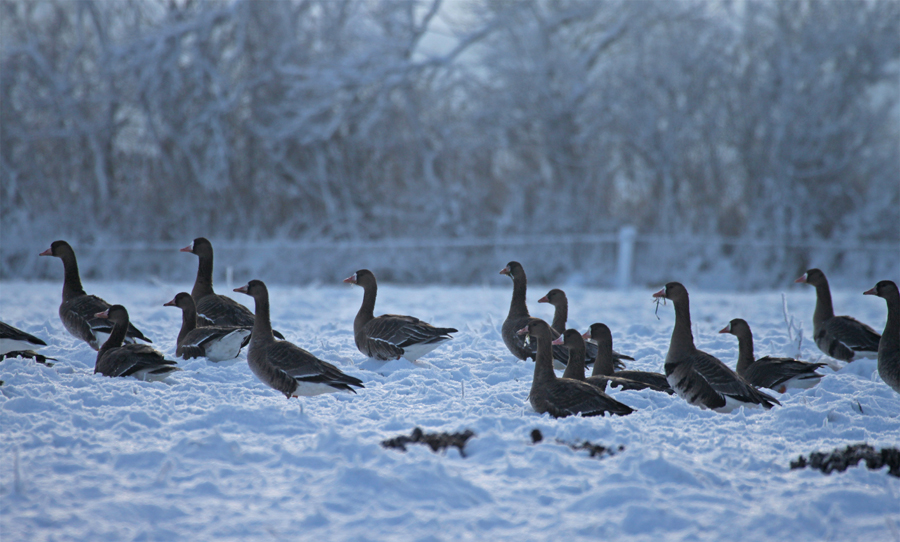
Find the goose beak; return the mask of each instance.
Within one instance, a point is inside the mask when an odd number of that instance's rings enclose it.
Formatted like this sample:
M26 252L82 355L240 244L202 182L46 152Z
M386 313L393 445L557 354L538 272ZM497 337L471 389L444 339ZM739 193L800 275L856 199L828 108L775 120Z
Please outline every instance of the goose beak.
M875 287L872 288L862 293L865 295L877 295Z
M355 272L354 274L347 278L342 280L344 283L355 284L357 284L357 275Z
M731 331L731 325L729 322L729 324L719 331L718 333L730 333Z
M540 303L549 303L549 300L547 296L546 295L544 296L537 301Z
M517 331L517 335L527 334L528 332L528 327L527 325L521 329Z
M49 248L39 254L39 256L52 256L52 248Z
M804 273L804 274L797 278L794 282L797 283L806 283L807 281L807 273Z
M590 332L586 332L582 334L582 338L586 340L590 340L591 339Z
M561 335L555 339L551 342L551 344L556 345L560 345L564 344L564 339L562 335Z
M105 319L108 318L108 309L105 311L99 312L94 315L97 318L101 318Z
M176 306L175 299L172 300L163 304L163 306Z
M655 298L661 298L659 297L665 298L666 296L666 289L665 287L663 288L657 292L652 295Z
M193 242L189 245L179 250L181 252L186 252L191 253L193 250Z
M233 290L235 292L243 293L249 295L248 290L249 284L242 286Z
M510 274L510 270L508 266L505 267L499 271L499 274L509 275Z

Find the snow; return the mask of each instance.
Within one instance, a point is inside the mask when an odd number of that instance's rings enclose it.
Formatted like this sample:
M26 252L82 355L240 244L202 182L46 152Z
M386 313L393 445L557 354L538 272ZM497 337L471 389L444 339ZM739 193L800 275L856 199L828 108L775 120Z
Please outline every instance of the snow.
M900 540L900 479L860 466L827 476L810 469L790 471L789 462L798 456L865 441L877 448L900 445L900 396L879 380L875 360L862 360L827 375L817 387L777 395L784 405L770 410L740 409L730 415L701 410L674 396L648 391L610 391L616 398L638 410L628 417L554 419L534 413L526 401L534 364L513 359L498 334L512 294L508 279L498 276L491 287L407 287L382 283L375 313L411 314L439 326L458 327L454 338L414 364L403 360L384 363L366 359L355 349L351 325L362 298L361 289L340 285L297 287L270 285L273 324L290 340L365 382L358 395L340 394L289 400L256 380L246 364L246 349L236 361L213 363L200 359L179 362L183 371L155 384L92 375L95 352L66 333L57 315L62 283L4 281L0 286L0 319L48 341L42 353L59 359L52 369L22 358L0 361L0 420L3 436L0 446L0 534L4 540L426 540L551 539L716 540L751 539L832 540ZM570 325L583 331L596 320L611 326L617 350L637 357L628 367L661 371L674 318L671 305L659 307L657 320L650 289L617 292L568 286ZM711 293L689 284L696 344L733 367L738 354L736 337L716 332L736 316L747 320L754 332L757 356L794 354L782 311L781 292ZM172 358L182 315L162 304L191 284L86 282L86 291L127 306L134 323ZM454 448L441 455L415 444L405 453L380 447L380 441L409 432L417 425L427 431L475 431L463 458ZM883 300L861 295L872 284L860 284L856 290L833 292L836 312L855 316L881 331L887 314ZM815 361L820 355L810 338L814 291L802 285L785 285L788 309L804 330L803 359ZM557 443L557 439L625 448L601 460ZM531 285L528 298L532 314L550 320L552 308L536 302L551 286ZM537 427L545 439L533 446L529 434Z

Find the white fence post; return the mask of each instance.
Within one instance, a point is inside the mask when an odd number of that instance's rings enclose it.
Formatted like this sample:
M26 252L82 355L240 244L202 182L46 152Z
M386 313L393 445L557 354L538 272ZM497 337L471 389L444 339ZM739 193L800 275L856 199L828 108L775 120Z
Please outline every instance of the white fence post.
M631 274L633 266L634 247L637 233L633 226L624 226L619 229L618 241L616 287L619 289L626 289L630 287L631 283Z

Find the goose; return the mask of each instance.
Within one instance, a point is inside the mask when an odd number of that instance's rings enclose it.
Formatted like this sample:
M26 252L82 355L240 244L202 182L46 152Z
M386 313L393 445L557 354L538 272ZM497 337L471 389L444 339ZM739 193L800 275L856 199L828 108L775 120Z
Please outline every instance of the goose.
M546 295L538 300L539 303L550 303L554 308L554 315L551 327L556 334L553 339L558 338L566 329L568 310L568 303L566 294L563 290L554 288L550 290ZM597 351L597 345L588 341L585 345L585 365L591 365L595 363ZM570 355L568 350L564 348L557 348L554 342L554 361L564 367L567 363ZM635 361L633 357L613 351L612 355L616 369L625 369L625 364L623 360Z
M165 359L164 355L149 345L137 344L123 344L129 324L129 316L127 311L122 305L113 305L106 310L96 313L95 317L109 320L113 325L110 336L99 349L96 360L94 374L99 373L109 377L134 377L141 380L154 381L165 379L172 372L180 370L176 365L175 361Z
M438 328L411 316L385 314L374 318L374 308L377 292L377 284L375 275L367 269L361 269L342 281L346 283L355 284L362 287L364 291L363 301L354 322L354 337L358 350L365 355L382 361L398 359L402 357L413 362L436 348L445 341L453 339L449 334L457 332L455 328Z
M719 333L729 333L737 337L739 345L739 355L736 369L737 373L754 386L768 388L784 394L788 388L808 389L819 383L823 375L815 371L827 365L823 363L810 363L788 358L778 358L767 356L754 361L753 340L751 329L745 320L737 318L730 321Z
M500 274L507 275L513 282L513 292L508 314L501 328L501 335L505 345L516 358L522 360L535 359L536 349L526 344L526 334L518 334L519 330L528 325L531 318L526 303L527 278L521 263L511 260L504 268L500 270Z
M254 314L246 307L227 296L216 294L213 289L213 249L211 243L206 238L198 237L189 245L179 251L197 255L199 260L197 276L190 295L194 301L197 315L197 326L253 327L254 322ZM278 339L284 339L283 335L277 331L272 332Z
M604 323L594 323L581 338L593 340L598 346L598 357L592 372L592 376L623 379L631 383L636 382L640 383L644 386L640 388L628 387L622 389L641 389L648 388L652 390L672 394L676 393L671 387L665 375L654 372L631 370L616 371L613 360L613 341L610 329ZM614 387L618 385L618 380L610 380L610 385Z
M66 241L58 240L52 243L51 247L38 255L43 256L53 256L61 259L64 266L64 280L61 304L59 308L59 316L64 326L71 335L88 343L91 348L98 350L108 339L113 327L109 320L94 317L98 313L107 310L111 305L97 296L86 294L81 282L74 250ZM125 343L133 343L138 339L149 343L153 343L129 322L124 340Z
M675 311L675 322L665 363L665 372L669 383L676 393L690 404L720 412L730 412L741 406L762 406L767 409L779 403L775 398L758 390L712 355L697 349L694 345L691 327L688 292L683 285L677 282L670 282L661 290L652 295L656 298L664 298L672 300Z
M284 394L287 398L304 396L308 397L329 393L339 392L356 393L353 387L364 388L362 381L344 373L335 366L318 358L304 349L286 340L276 341L270 324L269 297L266 285L261 280L251 280L244 286L233 290L250 296L255 300L255 317L247 359L251 370L258 379L270 387Z
M593 385L581 381L568 378L557 378L552 365L551 338L552 334L551 327L543 320L533 318L516 333L523 335L527 334L537 340L537 352L535 358L534 377L528 399L534 410L540 414L547 413L554 417L558 418L580 413L584 416L603 415L607 412L618 415L626 415L635 411L630 407L617 401Z
M827 279L821 270L814 268L809 270L794 281L798 283L806 283L815 287L817 299L813 317L814 340L819 349L831 357L848 363L860 358L877 358L880 335L867 325L849 316L835 316L833 308L830 290Z
M35 350L47 345L43 340L3 322L0 322L0 359L17 357L30 358L40 363L52 366L52 364L46 364L47 360L54 360L56 359L37 353Z
M209 360L215 362L233 359L239 355L242 348L249 342L252 328L246 327L236 327L214 326L197 327L196 309L192 297L187 292L181 292L163 306L173 306L182 310L182 325L176 341L176 356L186 360L197 357L205 357Z
M606 376L597 374L585 378L585 341L581 333L573 329L569 329L552 341L552 345L561 345L570 353L563 377L586 382L605 392L608 383L615 387L620 387L624 390L638 390L648 388L647 384L615 376Z
M900 393L900 292L895 282L884 280L878 282L876 286L863 293L867 295L875 295L886 300L888 309L887 321L879 344L877 356L877 367L879 375L894 391Z

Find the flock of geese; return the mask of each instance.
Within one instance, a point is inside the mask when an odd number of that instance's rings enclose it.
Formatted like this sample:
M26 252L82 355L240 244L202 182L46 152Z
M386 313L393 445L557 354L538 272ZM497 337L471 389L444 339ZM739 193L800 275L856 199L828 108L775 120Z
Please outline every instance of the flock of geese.
M625 369L624 361L634 359L613 350L611 330L603 323L594 323L585 334L566 328L569 306L564 291L555 288L538 301L553 304L555 312L552 324L530 316L526 303L527 278L521 263L511 262L499 272L513 280L513 292L508 315L500 330L504 343L515 358L535 360L534 377L528 399L535 411L558 417L573 415L627 415L635 410L606 394L607 387L636 390L645 389L676 395L699 407L727 413L741 406L761 406L768 409L781 403L760 387L783 393L789 388L811 388L824 376L816 371L826 364L771 357L754 359L752 331L746 321L735 318L719 332L735 335L740 345L736 371L693 344L688 292L679 282L671 282L652 296L660 300L671 300L675 311L675 322L665 363L665 374ZM355 393L364 383L287 340L271 326L268 289L259 279L233 290L254 298L255 312L213 290L213 248L206 238L198 238L181 250L199 257L198 273L191 293L181 292L166 304L182 311L182 325L176 341L176 356L185 360L201 356L213 361L234 359L249 342L247 361L257 379L289 398L336 392ZM60 239L39 255L61 258L65 270L59 317L67 331L97 351L94 373L159 381L179 369L175 360L166 359L130 321L127 310L83 291L73 248ZM828 356L849 363L861 357L876 357L879 376L900 394L900 293L894 281L881 281L863 294L880 296L887 301L888 316L883 335L849 316L835 316L827 279L820 269L810 269L795 281L816 287L817 301L813 319L815 344ZM353 325L355 345L366 356L380 360L406 359L413 362L448 340L457 329L436 327L409 315L373 315L378 286L374 273L363 268L343 281L364 288L363 300ZM0 355L31 357L42 363L49 359L34 352L46 342L0 321ZM586 365L593 365L591 376L585 376ZM564 370L563 377L557 377L554 366Z

